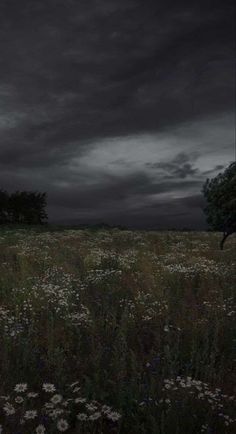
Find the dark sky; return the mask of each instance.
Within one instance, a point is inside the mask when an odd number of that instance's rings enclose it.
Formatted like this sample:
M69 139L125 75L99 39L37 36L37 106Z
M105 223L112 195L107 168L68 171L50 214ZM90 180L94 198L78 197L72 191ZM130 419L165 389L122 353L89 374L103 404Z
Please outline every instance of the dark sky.
M104 221L110 223L152 228L189 227L204 228L201 191L204 180L217 174L234 159L234 115L235 111L234 74L234 18L233 1L227 0L202 1L111 0L0 0L0 188L12 191L17 189L47 191L50 221L79 223Z

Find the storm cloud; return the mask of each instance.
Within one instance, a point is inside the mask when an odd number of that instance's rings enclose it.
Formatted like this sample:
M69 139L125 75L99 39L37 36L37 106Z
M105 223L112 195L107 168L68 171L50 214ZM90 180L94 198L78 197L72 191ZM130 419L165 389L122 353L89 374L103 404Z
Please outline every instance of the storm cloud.
M206 177L215 175L234 159L234 60L233 1L202 1L106 0L2 0L0 4L0 188L9 190L24 189L47 191L50 221L81 223L102 221L139 227L204 227L203 204L201 189Z

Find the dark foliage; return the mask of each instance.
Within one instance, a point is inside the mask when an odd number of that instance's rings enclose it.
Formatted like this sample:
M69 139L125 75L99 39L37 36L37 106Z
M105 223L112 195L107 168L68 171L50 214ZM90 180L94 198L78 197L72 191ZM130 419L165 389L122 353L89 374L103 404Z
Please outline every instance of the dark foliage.
M223 231L223 238L220 246L222 250L224 243L228 236L236 232L236 161L227 167L224 172L219 174L214 179L207 179L203 187L203 192L208 204L205 209L205 212L207 216L207 221L212 230Z
M0 190L0 224L4 224L8 222L8 210L9 196L7 192L2 190Z
M5 191L0 190L0 224L43 224L47 219L47 215L45 210L46 204L46 193L32 192L23 191L21 192L18 191L10 195Z

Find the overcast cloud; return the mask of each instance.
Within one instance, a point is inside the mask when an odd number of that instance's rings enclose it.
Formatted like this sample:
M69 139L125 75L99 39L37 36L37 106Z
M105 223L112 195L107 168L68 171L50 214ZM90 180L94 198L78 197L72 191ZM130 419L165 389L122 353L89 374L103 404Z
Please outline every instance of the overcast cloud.
M157 228L184 227L203 228L205 224L201 191L204 180L217 174L234 159L234 127L235 107L233 9L234 2L230 0L210 2L206 1L108 0L1 0L0 7L0 188L11 191L19 189L47 191L50 221L74 223L93 223L101 221L138 227Z

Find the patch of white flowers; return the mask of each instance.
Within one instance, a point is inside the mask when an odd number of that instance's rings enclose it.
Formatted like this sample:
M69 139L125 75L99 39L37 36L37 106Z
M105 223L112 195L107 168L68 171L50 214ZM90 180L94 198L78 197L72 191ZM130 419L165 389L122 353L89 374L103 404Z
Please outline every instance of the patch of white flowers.
M2 422L1 429L4 433L4 427L10 425L15 432L19 429L21 425L24 425L26 431L38 434L43 434L50 431L55 425L58 432L65 432L69 430L71 425L75 426L76 422L86 424L96 423L100 420L103 424L118 423L121 418L121 414L113 410L110 406L102 404L94 400L90 401L81 395L81 388L78 381L66 386L64 394L57 392L56 386L51 383L43 383L40 389L36 392L32 391L28 392L29 388L28 383L19 383L14 386L12 391L8 395L0 396L0 419ZM92 425L88 425L88 434Z
M212 299L214 300L207 300L203 301L203 305L205 309L209 312L211 312L220 313L225 315L228 317L234 317L236 313L236 305L234 299L234 297L229 297L222 300Z
M168 270L171 273L179 273L189 277L193 276L197 274L202 274L208 276L209 274L216 275L220 276L230 274L232 271L232 266L229 267L224 264L220 264L212 260L202 257L198 257L192 262L179 262L168 264L164 264L164 269Z
M225 425L232 424L236 423L236 418L232 415L227 414L227 410L231 409L232 413L232 408L235 403L235 395L230 395L224 394L220 388L213 389L206 383L195 379L189 376L185 377L178 376L175 378L169 379L165 379L162 391L165 395L164 400L168 399L168 405L174 405L174 403L180 399L179 392L183 393L185 399L187 395L191 399L202 403L203 408L207 409L207 405L215 414L215 417L223 418ZM163 403L163 399L158 402Z

